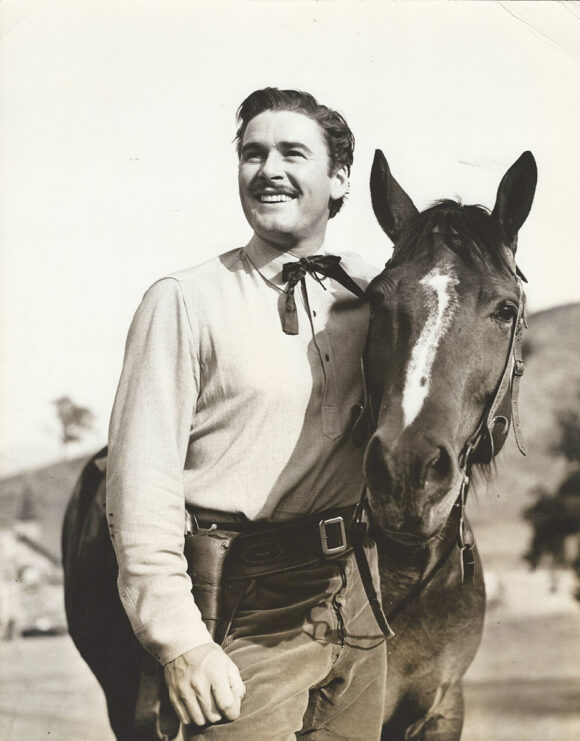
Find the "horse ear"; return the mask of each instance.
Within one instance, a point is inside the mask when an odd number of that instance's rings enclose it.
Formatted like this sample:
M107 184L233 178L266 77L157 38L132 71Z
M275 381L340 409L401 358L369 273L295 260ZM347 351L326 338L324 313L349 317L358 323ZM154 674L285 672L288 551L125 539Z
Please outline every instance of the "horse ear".
M492 214L499 225L506 243L515 253L517 246L517 233L527 218L534 198L537 180L537 168L535 160L531 152L526 150L504 175L498 189L495 205Z
M396 243L404 224L413 216L417 215L418 211L410 198L391 174L386 158L381 150L376 149L371 172L370 184L372 205L376 217L381 227L393 242Z

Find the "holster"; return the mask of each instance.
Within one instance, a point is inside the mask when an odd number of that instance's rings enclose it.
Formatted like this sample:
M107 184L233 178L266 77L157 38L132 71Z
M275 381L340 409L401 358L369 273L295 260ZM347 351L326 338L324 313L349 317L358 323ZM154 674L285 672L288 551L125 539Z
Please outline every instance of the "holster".
M197 533L186 533L184 551L188 566L188 572L192 581L192 591L195 602L201 613L204 622L215 643L222 644L228 632L237 607L249 580L245 579L229 580L228 575L227 560L235 540L241 533L224 530L199 530Z

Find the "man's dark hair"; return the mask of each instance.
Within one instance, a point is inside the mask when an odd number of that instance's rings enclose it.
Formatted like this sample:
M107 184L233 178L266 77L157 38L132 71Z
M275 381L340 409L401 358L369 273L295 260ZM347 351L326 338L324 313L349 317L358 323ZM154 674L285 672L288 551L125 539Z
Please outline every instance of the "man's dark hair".
M330 160L329 175L333 174L341 167L345 166L349 175L353 161L354 137L343 116L336 111L318 103L312 95L303 91L289 89L283 90L271 87L252 92L242 103L237 112L238 127L235 140L237 145L238 156L240 156L243 137L248 124L255 117L265 111L290 111L302 113L318 123L324 135ZM344 197L338 199L331 199L329 205L329 218L333 218L343 205Z

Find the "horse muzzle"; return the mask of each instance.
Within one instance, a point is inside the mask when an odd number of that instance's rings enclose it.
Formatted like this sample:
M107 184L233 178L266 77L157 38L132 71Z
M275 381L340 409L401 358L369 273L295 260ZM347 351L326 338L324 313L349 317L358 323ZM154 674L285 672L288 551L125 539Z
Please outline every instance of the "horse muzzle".
M455 488L460 475L457 460L450 445L440 441L436 444L424 437L404 440L403 436L390 448L386 447L378 432L372 436L365 454L365 471L371 507L377 525L395 536L423 540L432 537L444 525L456 497Z

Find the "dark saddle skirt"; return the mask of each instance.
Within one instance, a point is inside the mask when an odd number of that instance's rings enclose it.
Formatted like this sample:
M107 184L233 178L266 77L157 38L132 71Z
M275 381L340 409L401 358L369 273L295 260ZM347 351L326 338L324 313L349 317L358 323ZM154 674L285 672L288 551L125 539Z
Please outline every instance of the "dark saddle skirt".
M118 741L136 741L135 712L142 669L149 657L135 637L118 595L117 582L118 567L109 534L105 514L105 476L101 462L107 454L105 448L87 463L80 476L65 514L62 545L65 580L65 605L70 634L78 650L97 678L105 693L110 723Z

